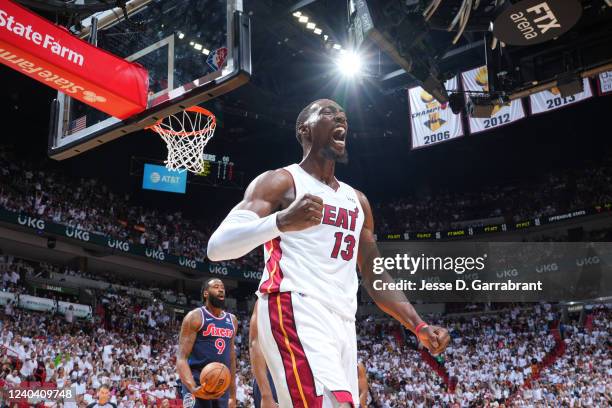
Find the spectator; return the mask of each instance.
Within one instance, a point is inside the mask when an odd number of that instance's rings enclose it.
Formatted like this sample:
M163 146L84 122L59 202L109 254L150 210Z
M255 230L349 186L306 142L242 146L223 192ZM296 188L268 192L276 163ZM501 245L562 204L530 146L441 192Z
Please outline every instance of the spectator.
M74 320L74 309L72 305L70 305L68 309L65 312L65 319L67 323L72 324Z
M111 398L110 387L104 384L99 387L97 395L97 401L90 403L86 408L117 408L117 404L110 402Z

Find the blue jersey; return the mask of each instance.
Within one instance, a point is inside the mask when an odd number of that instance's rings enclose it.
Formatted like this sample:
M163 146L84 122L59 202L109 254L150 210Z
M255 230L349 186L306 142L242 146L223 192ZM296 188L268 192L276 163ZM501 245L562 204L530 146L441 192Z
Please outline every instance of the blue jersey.
M223 312L219 318L212 314L203 306L199 308L202 315L202 324L197 334L188 362L192 371L200 371L203 367L212 362L220 362L230 368L230 354L231 340L234 335L236 329L233 322L232 315L229 313Z

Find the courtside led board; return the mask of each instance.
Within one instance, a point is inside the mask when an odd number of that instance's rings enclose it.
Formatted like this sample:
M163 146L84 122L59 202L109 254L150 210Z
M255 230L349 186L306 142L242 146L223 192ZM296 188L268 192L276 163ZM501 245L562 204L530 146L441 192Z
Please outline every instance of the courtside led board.
M90 106L75 100L60 92L52 107L48 153L50 157L60 160L74 156L117 138L151 125L160 119L228 92L248 82L251 73L250 54L250 29L248 16L242 14L242 0L133 0L126 3L128 21L120 8L98 13L82 21L79 36L83 39L95 42L98 47L120 57L143 66L149 73L149 88L147 92L147 110L123 120L108 115Z

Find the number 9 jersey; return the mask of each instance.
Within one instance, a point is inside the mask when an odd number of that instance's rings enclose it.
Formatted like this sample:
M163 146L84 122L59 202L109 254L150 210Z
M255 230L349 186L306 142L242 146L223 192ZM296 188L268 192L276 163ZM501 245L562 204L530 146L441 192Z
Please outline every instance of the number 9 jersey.
M189 365L193 373L197 373L194 379L198 380L201 369L211 362L219 362L230 368L231 364L230 351L231 341L236 329L234 326L231 313L223 312L219 318L215 316L207 310L205 306L199 308L202 315L202 324L197 333L193 348L188 360Z
M322 220L319 225L300 231L286 232L264 245L265 266L259 288L259 297L275 293L290 292L300 293L318 301L324 306L347 319L354 320L357 307L357 296L358 283L356 266L359 239L364 220L364 213L355 189L340 181L337 191L313 177L296 163L284 168L293 178L296 199L307 193L320 197L324 206Z

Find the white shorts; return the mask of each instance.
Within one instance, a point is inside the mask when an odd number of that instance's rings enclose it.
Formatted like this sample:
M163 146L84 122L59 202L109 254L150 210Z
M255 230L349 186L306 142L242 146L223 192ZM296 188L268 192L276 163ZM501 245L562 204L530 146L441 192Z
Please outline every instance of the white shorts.
M343 402L350 403L355 407L359 407L357 354L355 323L336 314L311 297L293 292L283 292L264 295L259 299L257 313L258 337L267 364L272 376L280 408L332 408Z

